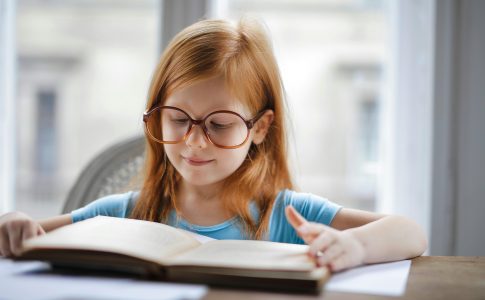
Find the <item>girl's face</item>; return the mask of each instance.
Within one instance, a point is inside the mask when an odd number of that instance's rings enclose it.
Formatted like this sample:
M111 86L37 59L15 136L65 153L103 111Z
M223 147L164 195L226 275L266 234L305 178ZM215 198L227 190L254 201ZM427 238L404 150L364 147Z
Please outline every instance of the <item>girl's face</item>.
M216 147L205 136L203 130L200 126L195 126L186 140L176 144L164 144L164 148L169 160L182 177L185 182L192 185L200 186L218 183L225 179L239 168L245 159L252 142L261 143L267 130L264 125L270 125L273 116L272 112L268 112L256 124L255 128L251 130L248 140L241 147L234 149L224 149ZM176 90L166 101L164 105L177 107L188 113L191 118L199 120L203 118L213 111L222 110L229 110L237 113L247 120L253 118L248 109L239 101L232 96L226 86L223 77L217 77L200 81L192 85Z

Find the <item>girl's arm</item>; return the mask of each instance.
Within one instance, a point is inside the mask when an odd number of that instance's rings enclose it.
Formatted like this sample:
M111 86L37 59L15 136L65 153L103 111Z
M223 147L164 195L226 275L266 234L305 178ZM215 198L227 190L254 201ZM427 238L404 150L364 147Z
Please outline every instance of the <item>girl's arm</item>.
M57 216L46 219L40 220L39 223L44 230L45 232L49 232L60 227L67 225L72 224L72 219L71 214L65 214L63 215Z
M13 213L8 213L0 217L0 256L13 256L20 255L22 242L23 240L40 235L65 225L72 224L71 214L67 214L43 220L38 222L34 220L29 216L20 212L11 212Z
M399 260L419 256L427 249L427 241L423 231L419 225L410 219L399 216L390 216L357 210L343 208L337 214L332 222L331 227L319 223L307 222L293 207L289 206L285 209L287 218L298 234L310 247L310 253L320 265L328 265L334 272L362 264Z
M410 219L402 216L392 215L382 215L369 212L343 208L335 217L331 226L339 230L345 230L352 233L362 244L367 254L364 263L371 263L396 260L411 258L422 255L427 248L427 240L423 230L417 223Z

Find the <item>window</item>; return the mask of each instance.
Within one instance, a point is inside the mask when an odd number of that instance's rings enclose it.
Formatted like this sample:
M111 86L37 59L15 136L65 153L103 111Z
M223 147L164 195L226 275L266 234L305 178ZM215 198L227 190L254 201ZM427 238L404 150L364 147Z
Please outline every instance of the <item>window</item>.
M386 67L384 60L389 51L387 9L382 1L330 0L296 0L280 1L234 0L234 1L213 1L212 12L214 16L238 20L242 15L262 19L269 29L285 87L293 127L294 137L290 139L292 154L296 163L293 169L297 185L302 191L314 193L328 198L345 206L371 210L376 209L377 181L379 162L379 126L382 83L382 74Z
M35 157L34 160L36 165L35 172L39 174L42 177L49 177L54 176L57 165L56 161L57 153L56 136L57 138L56 113L56 93L52 90L46 90L37 92L37 98L38 102L36 106L37 115L36 122L36 132L35 134L36 140L35 144L38 150L34 152Z
M35 218L47 217L60 213L68 191L82 170L95 155L114 143L126 138L143 133L141 118L152 73L159 55L159 23L158 0L127 1L103 0L99 1L23 0L17 3L16 29L18 62L18 86L16 106L17 154L16 209L27 213Z

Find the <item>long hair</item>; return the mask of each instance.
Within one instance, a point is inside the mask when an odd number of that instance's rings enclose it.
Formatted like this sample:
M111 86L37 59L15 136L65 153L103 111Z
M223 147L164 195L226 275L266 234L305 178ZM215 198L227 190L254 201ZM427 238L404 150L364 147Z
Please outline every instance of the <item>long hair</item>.
M283 88L277 64L270 44L263 28L258 22L242 19L237 25L221 20L202 20L188 27L175 36L162 55L151 82L146 108L150 109L163 104L172 93L197 81L223 75L231 92L247 106L253 115L264 109L274 110L274 119L263 142L257 145L251 145L245 160L235 172L225 179L220 196L228 212L241 218L246 233L250 238L262 239L267 231L271 209L276 196L281 189L293 187L287 163L287 149L284 119L285 106ZM143 186L138 200L131 214L132 218L166 223L170 209L177 210L176 191L181 177L167 158L163 145L152 140L146 135L146 162ZM259 211L259 220L253 220L249 207L251 200L255 202Z

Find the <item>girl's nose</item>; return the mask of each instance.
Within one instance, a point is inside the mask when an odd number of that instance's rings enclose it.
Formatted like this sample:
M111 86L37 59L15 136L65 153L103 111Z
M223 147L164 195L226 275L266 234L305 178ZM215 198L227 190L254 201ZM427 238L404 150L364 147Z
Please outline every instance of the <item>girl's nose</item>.
M207 139L203 130L200 126L194 126L187 137L185 141L186 145L191 148L198 148L202 149L207 147L208 143Z

